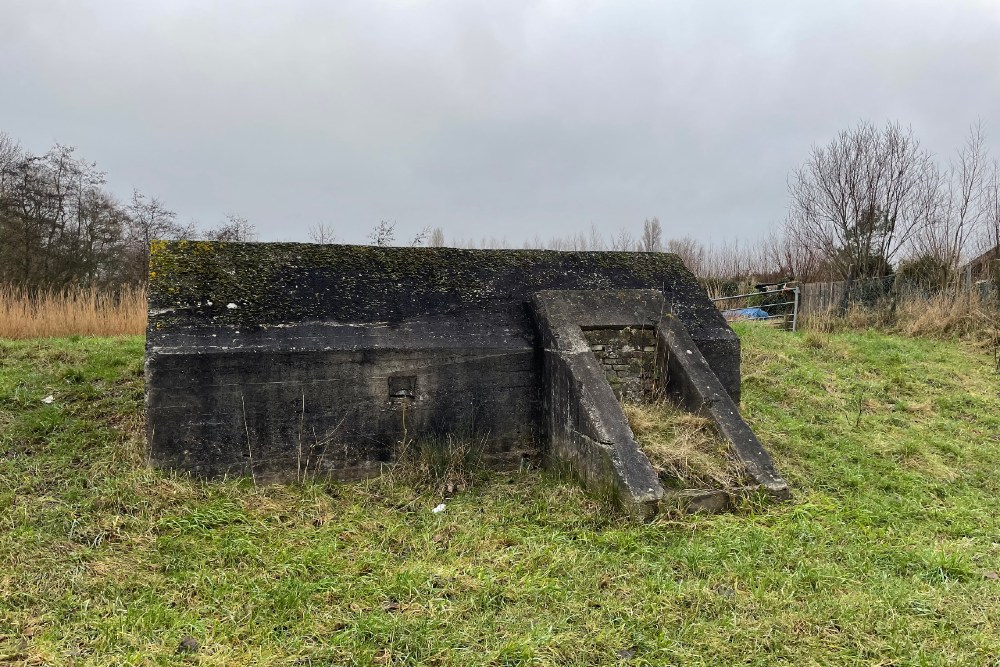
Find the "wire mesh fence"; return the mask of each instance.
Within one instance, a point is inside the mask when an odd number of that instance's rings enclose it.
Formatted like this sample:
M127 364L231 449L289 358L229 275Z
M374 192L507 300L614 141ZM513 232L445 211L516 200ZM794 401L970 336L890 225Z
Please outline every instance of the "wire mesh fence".
M935 283L910 280L896 274L886 276L825 283L802 284L799 314L804 317L816 315L841 314L852 308L873 309L883 307L894 308L902 302L930 301L946 295L956 298L973 298L986 307L1000 305L1000 289L996 283L988 280L971 281L961 276Z
M730 294L715 294L712 300L728 321L756 321L776 328L794 331L814 317L840 319L851 313L853 320L866 313L880 321L891 322L904 310L906 319L918 316L924 320L936 318L956 317L963 308L974 318L989 318L993 312L1000 322L1000 283L990 280L972 280L966 275L953 276L936 284L893 274L888 276L823 283L758 285L752 292L752 285L730 286Z

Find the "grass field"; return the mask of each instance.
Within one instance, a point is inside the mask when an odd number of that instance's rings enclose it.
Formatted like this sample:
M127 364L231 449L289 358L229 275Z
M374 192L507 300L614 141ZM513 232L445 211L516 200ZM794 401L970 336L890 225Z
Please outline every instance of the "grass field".
M441 499L387 479L366 483L256 487L244 480L205 484L146 468L140 436L142 338L0 342L0 658L5 664L550 665L987 665L1000 663L1000 384L991 356L966 344L867 334L793 334L744 327L744 412L792 484L796 496L786 505L743 508L739 513L632 524L593 502L574 487L536 472L488 476L432 514Z

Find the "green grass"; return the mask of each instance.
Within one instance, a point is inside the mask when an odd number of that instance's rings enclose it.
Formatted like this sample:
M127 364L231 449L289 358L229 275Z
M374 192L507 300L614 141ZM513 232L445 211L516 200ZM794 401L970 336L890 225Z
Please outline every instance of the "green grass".
M737 513L637 525L609 512L574 488L536 472L493 476L449 500L443 514L429 511L442 499L389 480L352 484L311 484L255 488L245 480L206 484L145 467L140 436L142 338L0 342L0 657L10 664L175 664L734 665L986 665L1000 662L1000 582L991 578L1000 568L1000 382L990 356L964 344L865 334L794 334L744 327L744 412L794 487L794 500L784 505L747 507ZM198 641L196 652L177 653L185 636Z

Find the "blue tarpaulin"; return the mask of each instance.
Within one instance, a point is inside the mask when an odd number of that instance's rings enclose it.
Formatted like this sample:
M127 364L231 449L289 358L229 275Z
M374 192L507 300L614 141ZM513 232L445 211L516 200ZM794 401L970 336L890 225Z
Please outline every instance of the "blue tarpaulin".
M769 314L763 309L755 307L746 308L727 310L723 311L723 314L726 319L765 319L769 317Z

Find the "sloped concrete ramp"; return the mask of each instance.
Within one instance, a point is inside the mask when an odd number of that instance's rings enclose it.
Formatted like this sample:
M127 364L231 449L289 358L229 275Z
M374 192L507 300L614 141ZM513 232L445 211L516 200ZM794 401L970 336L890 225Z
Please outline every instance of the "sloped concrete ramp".
M789 494L787 482L779 475L771 458L739 413L738 407L680 321L666 310L662 294L656 290L602 290L596 291L548 290L534 294L533 305L544 351L544 407L546 423L548 465L571 472L594 494L612 499L633 514L645 518L655 515L667 497L655 470L636 442L625 415L601 365L585 337L586 329L614 329L637 328L654 330L656 344L650 352L651 378L662 395L670 394L686 408L711 418L739 461L762 490L775 497L786 498Z

